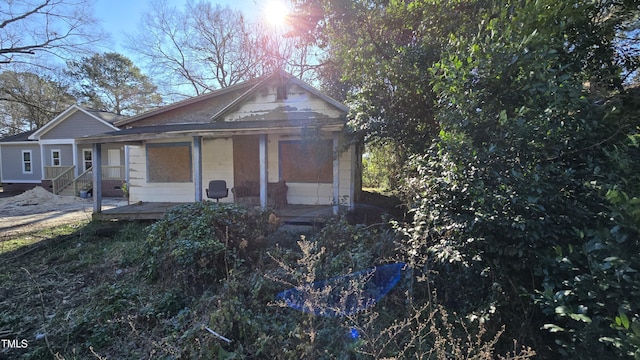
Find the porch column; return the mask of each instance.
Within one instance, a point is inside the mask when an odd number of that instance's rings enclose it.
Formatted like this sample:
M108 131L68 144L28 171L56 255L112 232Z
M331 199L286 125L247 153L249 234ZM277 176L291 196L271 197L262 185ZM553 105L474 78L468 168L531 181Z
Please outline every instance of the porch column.
M193 136L194 150L194 175L195 197L195 202L199 202L203 200L202 191L203 186L202 179L202 136Z
M130 191L130 175L129 171L130 167L129 160L129 151L130 149L128 145L124 145L124 154L125 174L125 182L127 186L127 190Z
M46 160L45 156L45 152L44 145L40 143L38 141L40 149L40 155L41 175L41 179L46 179L45 166ZM32 158L32 162L33 164L33 160Z
M101 181L102 179L102 167L101 148L101 144L95 142L92 146L93 158L92 156L93 170L93 211L95 213L101 213L102 197Z
M260 204L262 208L267 208L267 143L266 134L261 134L259 138L259 151L260 191Z
M360 165L359 165L357 160L359 155L358 154L358 145L349 145L350 169L350 181L349 198L350 196L349 203L349 210L355 210L356 189L357 176L358 170Z
M81 172L80 171L80 166L78 163L78 153L77 148L78 146L75 140L75 138L72 145L73 167L74 166L75 167L74 174L75 177L79 176Z
M340 162L339 159L339 133L335 132L333 134L333 213L337 215L339 208L339 175L340 177L339 166Z

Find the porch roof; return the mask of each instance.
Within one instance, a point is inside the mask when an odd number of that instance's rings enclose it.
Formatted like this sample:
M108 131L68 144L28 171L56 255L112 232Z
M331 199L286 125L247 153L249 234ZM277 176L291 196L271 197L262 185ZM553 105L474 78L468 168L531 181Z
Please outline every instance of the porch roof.
M108 143L132 143L150 140L189 136L225 136L249 134L266 134L289 133L306 128L312 128L327 131L341 131L346 122L342 119L320 119L310 117L305 119L289 120L259 120L224 122L198 123L174 124L134 127L106 133L82 137L75 140L79 144Z

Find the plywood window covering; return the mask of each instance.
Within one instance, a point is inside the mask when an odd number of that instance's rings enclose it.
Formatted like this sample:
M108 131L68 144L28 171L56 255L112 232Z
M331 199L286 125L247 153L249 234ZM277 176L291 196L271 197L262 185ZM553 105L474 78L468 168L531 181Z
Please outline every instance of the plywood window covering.
M281 179L287 182L316 183L331 183L333 178L333 151L332 140L315 140L311 141L283 141L279 142L280 168L280 175Z
M160 143L158 144L147 144L147 182L192 182L192 172L191 143Z

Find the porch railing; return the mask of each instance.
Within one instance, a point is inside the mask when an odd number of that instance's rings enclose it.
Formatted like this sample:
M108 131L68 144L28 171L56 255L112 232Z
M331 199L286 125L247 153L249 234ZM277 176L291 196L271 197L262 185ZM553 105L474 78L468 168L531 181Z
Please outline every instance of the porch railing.
M102 166L102 179L105 180L124 180L125 178L125 169L123 165L106 165Z
M44 175L44 179L54 179L59 176L63 173L67 172L70 169L74 169L74 166L45 166L44 169L45 173Z
M71 184L74 180L74 174L75 166L73 166L68 168L53 178L52 181L53 193L58 194L66 187Z
M81 190L87 190L92 188L93 184L93 167L90 167L77 177L74 179L75 193L77 196ZM102 180L124 180L124 166L102 166Z

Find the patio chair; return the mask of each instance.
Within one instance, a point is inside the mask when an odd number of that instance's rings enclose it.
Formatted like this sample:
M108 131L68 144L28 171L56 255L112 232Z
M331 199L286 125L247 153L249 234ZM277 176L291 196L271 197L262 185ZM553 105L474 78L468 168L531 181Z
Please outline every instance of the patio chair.
M209 182L209 186L206 190L207 198L215 199L218 203L220 198L224 198L228 196L228 189L226 183L226 181L222 180L213 180Z

